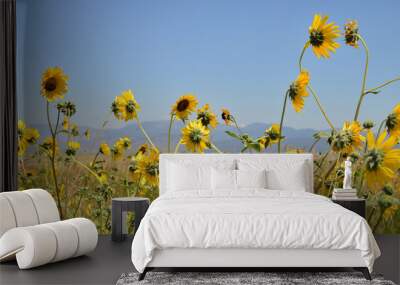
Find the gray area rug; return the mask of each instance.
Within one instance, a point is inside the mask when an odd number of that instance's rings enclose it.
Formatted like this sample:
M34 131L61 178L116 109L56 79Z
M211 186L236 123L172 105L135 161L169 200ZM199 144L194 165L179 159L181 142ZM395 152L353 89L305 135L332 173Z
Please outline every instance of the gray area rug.
M138 281L138 273L132 273L122 274L116 285L132 285L141 284L139 285L154 284L160 285L167 284L173 285L196 284L231 285L262 284L273 285L280 284L284 285L311 284L344 285L351 284L396 285L392 281L384 280L382 276L373 275L373 281L366 280L360 272L320 272L316 273L310 272L213 272L148 272L144 280Z

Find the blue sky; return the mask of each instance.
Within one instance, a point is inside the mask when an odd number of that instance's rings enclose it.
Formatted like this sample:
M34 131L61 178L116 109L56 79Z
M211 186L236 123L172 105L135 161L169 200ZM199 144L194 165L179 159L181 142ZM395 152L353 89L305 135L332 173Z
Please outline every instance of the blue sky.
M17 0L18 32L18 96L21 116L30 123L44 122L44 102L39 94L39 83L42 70L49 66L60 65L70 77L70 91L66 98L75 102L79 108L75 120L80 124L96 127L105 119L113 98L125 89L132 88L142 108L141 117L144 121L167 120L171 104L182 94L192 91L199 99L201 104L209 103L219 114L221 107L228 107L241 123L262 122L270 123L279 121L284 93L292 80L296 77L298 56L308 36L307 30L315 13L324 13L342 27L347 19L359 20L360 31L369 45L371 56L367 86L372 87L386 80L400 75L399 37L400 23L400 1L302 1L166 0ZM329 60L318 60L309 50L304 59L304 65L311 73L312 83L334 124L338 126L353 117L356 102L359 96L364 58L364 50L351 48L343 45ZM399 102L400 82L380 94L366 98L360 118L380 120ZM297 115L290 106L285 124L298 128L323 128L327 127L313 100L309 97L303 112ZM114 127L123 126L115 122Z

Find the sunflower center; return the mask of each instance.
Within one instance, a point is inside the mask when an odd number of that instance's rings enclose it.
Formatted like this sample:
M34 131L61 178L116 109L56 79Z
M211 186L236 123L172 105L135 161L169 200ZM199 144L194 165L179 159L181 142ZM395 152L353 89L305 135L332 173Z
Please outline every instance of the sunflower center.
M230 115L228 113L224 112L223 112L221 116L222 116L222 119L226 121L226 120L230 120Z
M177 105L177 110L180 112L184 111L188 108L189 104L189 100L185 99L181 100Z
M138 153L142 153L142 154L146 153L147 147L145 146L141 146L138 151Z
M206 113L200 113L197 118L198 119L200 120L203 126L207 127L210 123L210 119L208 114Z
M310 42L312 46L318 47L322 45L324 41L324 35L321 31L317 30L314 30L310 32Z
M289 94L288 93L289 97L292 101L295 100L296 97L298 92L297 93L297 89L296 84L292 83L289 88L289 92L288 90Z
M119 111L119 109L116 102L112 102L111 109L114 114L117 115Z
M366 168L371 171L376 171L382 163L384 159L384 155L383 151L375 149L373 149L367 153L365 158L366 164Z
M158 174L158 164L148 164L146 168L146 172L151 176L157 176Z
M197 144L199 144L201 142L202 138L202 133L201 131L196 129L191 132L189 136L192 142L192 143Z
M127 103L126 107L126 111L129 113L133 113L135 111L136 107L135 103L131 100Z
M50 78L46 80L45 85L45 87L44 85L46 91L51 92L55 90L57 86L57 81L54 77L50 77Z
M338 151L342 150L351 145L353 140L351 131L343 130L333 135L328 141L331 145L334 150Z
M133 173L134 172L138 169L137 168L136 163L131 163L128 168L128 171Z
M277 140L279 138L279 134L278 132L270 131L268 134L271 140Z
M34 144L36 141L35 137L31 136L29 137L26 138L26 139L28 143Z
M394 129L397 125L398 124L396 114L393 113L389 115L388 116L386 120L386 126L389 131Z

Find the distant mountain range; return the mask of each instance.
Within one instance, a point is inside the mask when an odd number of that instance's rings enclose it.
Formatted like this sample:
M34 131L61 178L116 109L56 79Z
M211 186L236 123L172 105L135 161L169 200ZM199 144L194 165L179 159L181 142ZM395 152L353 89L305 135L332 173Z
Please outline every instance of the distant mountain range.
M117 129L113 128L98 129L89 127L80 126L80 133L82 136L86 129L90 129L91 137L89 141L83 138L80 139L81 143L81 149L86 152L96 152L99 142L106 142L111 145L119 138L123 136L127 136L131 138L135 148L146 141L140 130L135 123L128 123L125 127ZM283 134L286 138L282 143L283 147L287 146L308 149L314 141L312 135L319 131L314 129L297 129L289 127L283 127ZM236 131L235 127L219 124L217 129L212 131L211 135L213 143L224 152L236 153L240 151L242 147L240 143L226 134L226 130ZM169 121L149 121L141 123L144 128L157 146L164 152L167 148L167 140ZM241 130L255 138L261 135L271 124L259 123L252 123L242 127ZM180 131L184 124L180 121L176 121L173 126L172 131L172 146L175 147L180 135ZM42 124L32 126L39 130L42 138L50 134L47 125ZM316 146L317 150L322 151L327 150L327 145L325 141L321 140ZM276 146L268 151L272 152L276 152Z

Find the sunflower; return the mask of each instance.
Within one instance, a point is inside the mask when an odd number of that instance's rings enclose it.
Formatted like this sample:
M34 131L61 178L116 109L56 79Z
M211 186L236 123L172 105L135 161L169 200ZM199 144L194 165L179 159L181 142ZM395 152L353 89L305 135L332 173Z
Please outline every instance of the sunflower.
M233 122L233 118L228 109L223 108L222 111L221 116L224 121L226 125L229 125Z
M386 139L386 131L380 134L376 141L373 134L370 130L367 135L367 141L368 149L364 156L365 166L365 177L368 185L372 190L377 191L383 187L387 183L397 176L396 172L400 167L400 149L392 149L397 143L398 139L396 137L392 136Z
M27 142L23 140L18 140L17 152L18 156L23 156L25 153L27 146Z
M280 125L278 124L272 124L271 127L266 130L265 133L268 137L269 139L269 143L274 144L274 143L278 143L280 136Z
M101 184L108 184L108 176L106 172L102 171L98 173L97 174L98 178Z
M195 120L187 124L182 130L182 136L181 143L185 145L187 149L193 152L197 152L202 153L209 143L209 135L210 131L202 125L201 121Z
M22 138L23 134L24 130L25 132L26 127L25 123L23 122L25 121L19 120L18 121L17 126L17 130L19 138Z
M304 105L304 97L306 97L309 95L307 89L310 80L310 76L307 70L302 70L296 79L290 86L288 91L288 95L296 112L300 112L303 109Z
M68 156L73 156L77 153L75 152L80 149L80 143L75 141L68 141L67 146L67 147L66 151L65 151Z
M365 139L361 134L362 128L359 122L345 122L341 131L335 132L329 137L328 142L331 146L334 151L349 154L354 151L360 148Z
M76 112L76 105L73 103L69 101L64 101L66 102L58 103L57 105L57 109L66 116L69 117L73 116Z
M61 68L57 67L50 67L44 71L42 75L41 86L41 95L46 98L49 103L58 99L62 99L68 90L68 76L66 76Z
M110 147L107 145L109 144L103 143L101 145L100 143L99 152L102 154L106 156L110 155Z
M116 141L115 146L118 148L122 148L120 149L126 150L131 148L132 143L130 139L131 138L125 137L121 137L123 138L120 138Z
M391 114L388 115L386 119L386 124L387 132L392 136L400 137L400 104L396 105Z
M18 132L18 155L21 156L25 153L26 149L29 145L35 144L40 136L40 135L37 129L33 128L27 128L22 120L19 120L18 123L17 134Z
M45 138L40 146L42 146L40 147L46 151L47 151L51 154L52 154L53 148L53 138L50 136L49 136ZM57 153L59 151L59 147L57 141L55 141L55 152Z
M137 166L137 170L138 172L144 180L144 183L151 186L155 187L158 186L159 180L159 153L156 149L151 149L148 155L142 156L139 160L138 158Z
M62 125L63 129L64 130L68 130L69 128L69 117L65 116L63 119Z
M147 153L149 148L147 144L143 144L138 148L137 152L136 152L134 157L137 158L141 157L141 156L146 154Z
M140 106L134 97L134 96L133 92L129 89L130 90L123 91L120 95L116 97L112 105L112 111L117 119L119 120L123 120L127 121L135 119L137 119L137 115L140 110Z
M353 20L349 20L345 25L344 30L345 30L344 35L346 44L353 47L358 48L358 39L359 41L358 32L358 25L357 21Z
M189 93L180 97L175 103L172 107L172 109L171 113L175 115L176 117L177 118L182 120L185 121L192 112L194 112L197 106L198 102L195 96Z
M367 120L363 122L363 128L367 130L369 130L373 128L375 124L374 123L372 120Z
M334 25L334 23L327 23L329 16L323 16L316 14L310 27L309 28L309 44L311 44L314 53L319 59L320 57L329 58L330 56L330 52L334 52L340 45L334 40L340 36L339 26Z
M386 221L390 220L395 216L397 212L400 208L400 206L398 205L393 205L385 209L383 216L383 217Z
M218 123L217 120L216 116L210 109L209 104L205 104L203 107L197 110L197 119L201 121L202 125L207 128L210 126L213 128L216 128Z
M115 145L111 148L112 159L116 161L117 161L122 159L124 154L124 149Z
M137 163L137 162L138 161L134 160L129 164L128 169L128 175L131 181L136 181L140 178L140 174L138 170Z
M27 144L23 137L26 127L24 122L21 120L19 120L17 125L18 143L18 155L21 156L24 154L27 147Z
M31 128L27 128L24 133L23 137L25 141L29 144L35 144L40 136L40 135L37 129Z
M71 135L74 136L74 137L79 136L79 128L76 124L72 124L71 129Z
M257 142L259 146L259 151L261 152L267 148L269 144L270 140L268 137L261 137L257 139Z

